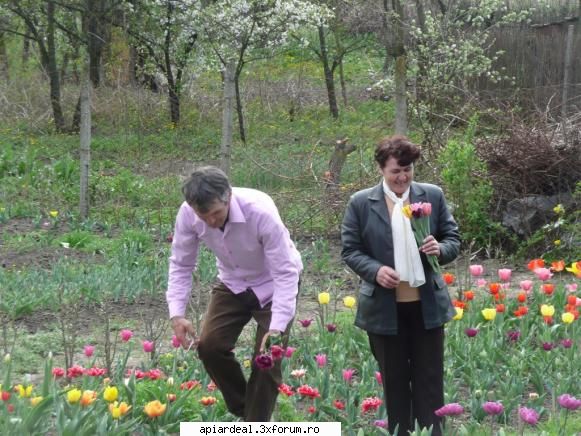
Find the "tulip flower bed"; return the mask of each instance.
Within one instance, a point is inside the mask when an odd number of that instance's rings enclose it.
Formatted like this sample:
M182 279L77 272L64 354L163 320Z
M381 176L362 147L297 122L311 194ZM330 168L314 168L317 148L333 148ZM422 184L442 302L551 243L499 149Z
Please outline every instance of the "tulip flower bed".
M503 269L488 275L478 264L470 267L469 286L464 290L455 285L455 276L449 273L444 276L455 294L456 318L446 325L445 406L434 413L446 417L445 434L555 434L572 435L581 430L581 346L579 325L581 261L567 267L557 262L548 268L538 259L529 263L530 278L512 283L510 270ZM0 364L0 434L154 434L178 432L180 421L233 421L238 418L228 413L220 392L206 374L195 352L177 348L177 342L169 338L158 345L139 337L128 329L120 329L119 334L120 354L110 374L103 367L100 347L89 344L82 348L83 359L70 368L64 368L49 354L41 381L33 384L29 379L13 379L9 355ZM326 291L318 294L318 314L308 317L299 313L287 349L273 348L257 360L261 365L269 359L282 359L283 379L274 421L341 421L344 434L386 434L386 413L382 397L381 376L371 355L365 333L352 325L357 300L352 296L338 297ZM248 374L252 365L250 344L243 344L235 350ZM138 359L148 362L136 367L127 363ZM333 310L336 299L343 309ZM171 351L156 355L155 349Z

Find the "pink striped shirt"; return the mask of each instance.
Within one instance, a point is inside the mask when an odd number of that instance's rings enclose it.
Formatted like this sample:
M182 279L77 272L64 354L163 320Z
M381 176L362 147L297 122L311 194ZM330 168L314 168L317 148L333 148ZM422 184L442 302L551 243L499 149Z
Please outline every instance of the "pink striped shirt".
M251 287L263 307L272 301L272 316L270 329L284 331L295 314L299 275L303 268L301 257L280 217L273 200L266 194L260 191L244 188L233 188L228 218L224 231L210 227L196 215L193 209L185 202L180 207L176 220L169 267L168 288L166 294L170 318L174 316L184 316L191 293L192 281L192 273L196 267L199 245L201 241L216 255L219 279L234 293L240 293Z

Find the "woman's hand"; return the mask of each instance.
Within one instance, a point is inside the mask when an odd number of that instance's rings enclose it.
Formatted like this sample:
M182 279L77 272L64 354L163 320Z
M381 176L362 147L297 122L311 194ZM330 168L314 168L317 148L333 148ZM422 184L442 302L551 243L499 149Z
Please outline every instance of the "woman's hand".
M428 235L424 240L422 246L419 247L419 250L427 255L433 255L439 257L440 253L440 246L438 242L434 237L433 235Z
M382 266L378 271L376 277L376 282L381 286L385 288L393 288L397 287L400 281L399 273L392 268L388 266Z

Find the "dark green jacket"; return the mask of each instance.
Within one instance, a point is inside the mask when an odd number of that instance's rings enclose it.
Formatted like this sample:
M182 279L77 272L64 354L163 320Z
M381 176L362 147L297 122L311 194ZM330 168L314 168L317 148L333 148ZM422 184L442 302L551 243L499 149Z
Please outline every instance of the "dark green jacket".
M392 233L388 209L384 197L382 183L374 187L357 192L350 198L342 225L342 258L353 271L360 276L362 280L359 296L355 324L368 332L385 335L397 334L397 316L395 290L381 287L375 280L379 268L384 265L394 268L394 259ZM439 241L441 253L439 262L442 266L452 261L457 257L460 247L460 238L457 225L448 208L442 191L438 186L413 182L410 189L410 203L427 202L432 203L432 213L430 217L430 232ZM426 329L439 327L452 318L455 313L446 285L441 276L435 273L428 263L425 255L421 253L427 283L419 287L424 323Z

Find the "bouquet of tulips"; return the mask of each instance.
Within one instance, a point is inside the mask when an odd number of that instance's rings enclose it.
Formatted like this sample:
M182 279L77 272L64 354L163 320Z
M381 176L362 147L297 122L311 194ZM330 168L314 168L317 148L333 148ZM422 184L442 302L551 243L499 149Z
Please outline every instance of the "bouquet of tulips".
M403 212L406 217L410 219L414 235L418 246L422 245L424 240L430 233L430 222L429 218L432 211L432 207L431 203L419 202L407 205L403 207ZM434 271L439 274L441 273L441 268L435 255L427 255L427 259Z

